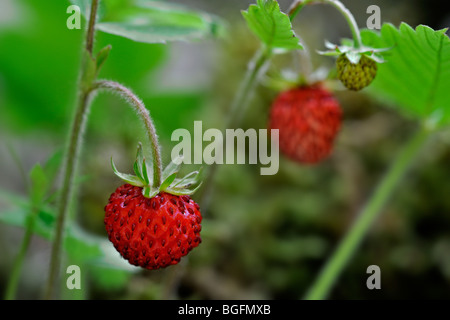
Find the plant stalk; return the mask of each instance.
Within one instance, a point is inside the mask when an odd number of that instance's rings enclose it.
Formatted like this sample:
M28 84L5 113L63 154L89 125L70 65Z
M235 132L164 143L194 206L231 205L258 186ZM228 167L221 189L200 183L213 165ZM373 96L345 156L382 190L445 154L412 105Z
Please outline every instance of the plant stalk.
M53 298L59 272L61 261L61 255L65 222L69 210L71 197L73 192L73 187L82 138L86 122L86 116L90 102L90 96L91 92L82 92L80 95L76 113L71 130L69 145L65 159L62 189L58 207L58 212L56 224L56 230L53 241L50 265L50 269L45 298L49 300Z
M65 158L63 177L63 183L58 208L55 234L53 240L48 281L44 297L51 300L55 294L55 288L59 274L61 262L61 255L65 223L68 213L73 190L73 186L82 140L83 133L85 128L92 90L89 86L84 83L86 69L86 55L83 55L80 76L78 102L72 124L68 147ZM96 16L99 0L92 0L91 9L86 38L85 50L92 54L95 30L95 24Z
M37 215L39 209L35 206L33 206L30 213L28 217L25 234L20 247L19 252L14 262L12 272L9 279L8 284L6 289L5 300L12 300L15 298L19 281L23 263L27 251L33 234L33 230Z
M420 150L424 145L431 132L421 128L406 144L399 153L384 177L375 190L372 196L338 246L334 253L330 258L316 280L307 292L306 299L311 300L325 299L329 293L339 276L354 254L363 240L373 222L380 214L385 204L393 193Z
M86 50L90 53L92 54L93 50L94 39L95 31L95 24L96 20L99 1L100 0L93 0L91 6L90 16L89 21L87 34L86 39Z
M94 83L93 88L94 90L103 89L119 94L122 98L131 104L142 119L146 128L151 145L153 157L153 178L154 176L153 185L155 187L160 187L162 180L162 162L160 149L156 130L149 112L142 101L128 88L116 82L107 80L101 80Z

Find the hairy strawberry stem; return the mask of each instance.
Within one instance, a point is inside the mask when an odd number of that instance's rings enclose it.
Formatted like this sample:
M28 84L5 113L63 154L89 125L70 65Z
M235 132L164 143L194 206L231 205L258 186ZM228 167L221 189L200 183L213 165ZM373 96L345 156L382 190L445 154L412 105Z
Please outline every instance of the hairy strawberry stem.
M143 120L151 143L153 158L153 185L156 189L161 185L162 175L162 165L161 154L155 127L149 112L142 101L128 88L114 81L102 80L93 83L93 90L104 89L118 94L133 106L135 110Z
M79 85L78 103L73 121L64 163L63 182L58 206L56 226L52 247L49 273L47 285L45 292L45 299L53 299L61 262L61 255L65 222L68 214L71 198L73 191L73 186L83 134L86 123L87 117L92 91L91 84L86 82L88 70L88 59L92 54L95 30L95 24L97 9L99 4L99 0L92 0L90 16L86 38L85 50L89 55L84 54L82 59Z
M352 33L355 48L359 48L362 46L362 42L360 32L358 26L354 17L350 11L338 0L298 0L293 3L289 11L289 15L291 22L303 8L303 7L309 4L319 3L328 4L336 8L345 18L349 26Z
M380 214L383 207L393 193L415 158L429 137L432 132L421 128L406 144L399 153L384 177L375 190L372 196L360 213L349 230L339 244L335 252L330 258L316 280L311 287L306 296L306 299L317 300L326 298L341 273L363 240L373 222Z

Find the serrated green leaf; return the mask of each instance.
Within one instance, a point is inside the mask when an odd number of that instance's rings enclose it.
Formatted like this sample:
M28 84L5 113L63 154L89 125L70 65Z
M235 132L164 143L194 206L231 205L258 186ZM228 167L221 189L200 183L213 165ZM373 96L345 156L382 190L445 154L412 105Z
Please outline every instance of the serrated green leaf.
M387 62L379 65L377 75L369 90L370 93L387 101L404 114L423 120L434 118L434 122L439 125L448 125L450 121L450 96L447 91L450 86L450 40L443 29L436 31L424 25L419 25L415 30L403 22L398 29L390 24L384 24L379 32L364 30L362 34L363 42L374 47L393 47L385 56ZM436 119L436 114L440 114L440 119Z
M243 11L242 14L246 21L249 27L267 47L275 53L279 53L294 50L303 49L299 39L295 36L290 19L285 13L281 12L278 2L274 0L257 0L257 4L250 5L247 11Z
M140 42L151 43L165 43L169 41L187 41L196 40L212 36L220 36L223 32L223 24L220 19L212 15L202 12L192 10L178 4L173 4L165 2L148 0L134 0L136 1L122 3L112 10L106 3L106 12L104 19L100 19L96 26L98 30Z

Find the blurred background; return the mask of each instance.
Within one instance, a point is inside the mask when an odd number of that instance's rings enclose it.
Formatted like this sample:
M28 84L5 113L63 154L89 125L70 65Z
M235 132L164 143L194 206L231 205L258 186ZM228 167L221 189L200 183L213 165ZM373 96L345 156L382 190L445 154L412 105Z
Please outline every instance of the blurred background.
M336 93L344 111L345 118L333 155L318 166L302 166L281 156L279 173L273 176L260 176L258 165L223 165L218 168L208 208L203 213L202 244L183 259L181 264L156 272L123 267L113 269L83 268L83 292L64 292L66 298L104 299L297 299L302 297L366 200L415 124L382 105L364 92L354 93L337 88ZM17 200L27 197L26 176L35 163L44 163L64 148L75 104L77 80L84 30L68 30L66 26L68 1L0 0L0 215L13 213ZM220 128L250 60L260 44L247 28L241 14L254 1L234 0L172 0L189 7L215 14L227 22L227 34L222 38L189 43L145 44L98 32L95 50L111 44L113 49L99 77L118 81L132 88L151 111L161 140L164 162L168 162L174 142L170 141L171 132L179 127L193 130L193 120L202 120L204 127ZM330 295L331 299L363 299L450 298L450 157L448 139L436 139L395 193L363 244L344 272ZM134 112L115 96L101 94L94 100L85 136L78 181L79 189L75 202L76 221L86 233L105 240L103 209L110 195L121 183L112 173L109 163L111 155L120 171L130 172L138 140L146 143L145 132ZM424 23L437 30L450 25L450 13L442 9L440 1L410 0L343 0L362 28L366 25L368 5L380 6L382 22L390 22L397 26L403 21L413 26ZM295 30L312 52L314 67L333 68L334 59L314 54L315 50L321 50L325 39L334 42L351 35L343 18L333 8L321 5L306 8L294 22ZM51 244L40 236L34 236L23 267L17 298L40 299L46 279ZM4 291L24 233L22 228L3 223L0 227L0 293ZM261 84L242 123L241 128L266 128L268 111L277 91ZM382 290L368 290L366 268L374 264L381 267ZM272 67L294 68L292 54L276 57ZM281 0L279 5L286 12L291 1ZM199 200L202 191L192 198Z

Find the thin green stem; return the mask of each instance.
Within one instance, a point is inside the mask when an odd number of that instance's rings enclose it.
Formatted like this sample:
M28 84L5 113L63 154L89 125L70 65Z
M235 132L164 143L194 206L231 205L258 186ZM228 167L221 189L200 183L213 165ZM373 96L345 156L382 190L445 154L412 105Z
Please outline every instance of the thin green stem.
M64 163L63 182L58 207L56 226L52 247L48 281L44 297L51 300L55 294L55 289L60 269L63 237L65 226L65 222L67 218L73 191L73 187L84 130L86 123L92 90L91 91L90 83L86 83L88 68L88 57L84 53L81 65L79 87L78 102L70 133L69 141ZM95 24L97 9L99 4L99 0L93 0L91 6L91 10L86 39L85 49L91 56L92 54L95 30Z
M424 129L420 129L407 143L400 152L368 202L359 215L350 229L341 241L333 255L332 255L306 295L306 299L317 300L326 298L341 273L363 240L373 222L379 215L383 207L395 190L402 178L431 133Z
M47 299L52 299L54 295L55 286L57 282L61 261L61 251L66 218L68 214L75 176L82 138L86 122L86 116L89 106L91 92L81 92L71 131L68 150L65 159L63 179L63 183L58 208L58 212L56 224L56 230L53 241L49 275L45 297Z
M25 234L23 239L21 245L19 252L14 262L13 268L10 276L8 284L6 289L5 300L12 300L15 298L23 263L27 251L30 243L33 232L33 228L35 223L38 212L38 207L33 206L30 213L28 217Z
M93 48L95 30L95 24L97 15L97 11L99 2L99 0L93 0L91 5L91 9L88 28L86 40L86 50L90 53L92 54Z
M151 145L153 157L153 186L156 188L160 186L162 181L162 166L161 153L155 127L149 112L142 101L128 88L115 81L101 80L94 83L93 88L94 90L99 89L105 89L118 94L133 106L135 110L142 119L146 128Z
M303 8L305 6L309 4L319 3L328 4L336 8L345 18L349 26L352 33L355 48L359 48L362 46L362 42L360 32L358 26L354 17L351 13L340 1L336 0L297 0L291 7L289 11L289 15L291 22Z
M234 98L228 118L226 122L225 128L229 128L231 126L236 126L242 119L243 115L245 115L249 104L248 102L254 93L257 83L265 73L269 62L272 55L271 51L263 47L262 49L258 50L253 58L250 62L247 71L236 96Z

